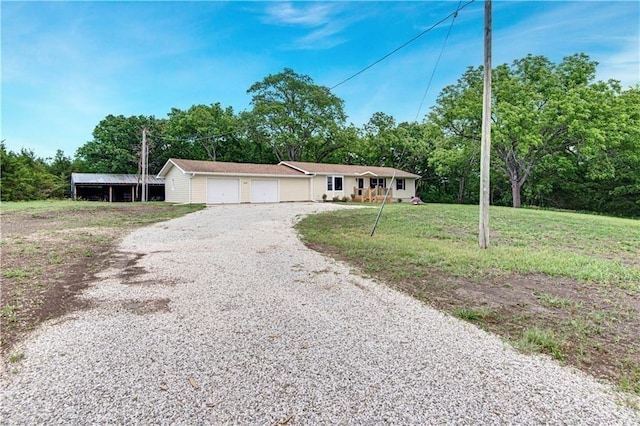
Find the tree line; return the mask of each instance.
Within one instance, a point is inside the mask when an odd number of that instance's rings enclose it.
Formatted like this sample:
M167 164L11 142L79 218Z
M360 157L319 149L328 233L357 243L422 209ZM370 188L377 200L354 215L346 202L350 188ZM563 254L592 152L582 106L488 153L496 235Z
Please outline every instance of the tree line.
M195 105L186 110L174 108L165 117L108 115L96 125L91 139L78 149L73 159L58 151L54 159L40 159L26 149L14 154L1 144L2 200L25 200L64 196L68 192L70 172L117 173L139 173L142 129L146 128L149 151L149 172L156 173L171 158L271 164L287 160L395 167L421 175L417 193L427 202L477 203L479 196L479 173L483 70L481 66L468 68L455 84L445 87L422 122L398 122L388 114L377 112L360 128L347 122L343 101L325 87L314 84L312 79L287 68L252 85L246 92L252 96L251 109L239 113L218 103ZM640 217L640 85L625 89L616 81L595 81L597 63L584 54L574 54L555 64L546 57L532 55L493 68L491 183L491 201L493 205L532 206L586 211Z

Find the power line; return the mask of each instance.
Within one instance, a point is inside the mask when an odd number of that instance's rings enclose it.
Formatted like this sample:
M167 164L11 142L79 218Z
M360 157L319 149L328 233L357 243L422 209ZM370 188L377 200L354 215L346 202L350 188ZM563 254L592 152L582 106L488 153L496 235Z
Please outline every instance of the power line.
M154 138L158 141L165 142L192 142L206 140L212 140L228 136L231 136L235 134L235 132L231 132L214 135L198 137L193 137L179 138L171 136L167 136L163 135L161 136L157 136L147 131L147 136Z
M453 15L453 18L450 25L439 54L435 64L429 80L426 88L422 98L414 121L418 122L418 118L429 90L439 63L454 24L458 14L456 10ZM459 9L461 1L460 1L458 7Z
M387 58L413 42L441 24L453 16L457 16L458 12L460 11L476 0L470 0L462 6L457 8L456 10L445 17L417 35L411 39L385 55L351 76L347 78L330 88L332 90L341 85L352 79L381 62Z

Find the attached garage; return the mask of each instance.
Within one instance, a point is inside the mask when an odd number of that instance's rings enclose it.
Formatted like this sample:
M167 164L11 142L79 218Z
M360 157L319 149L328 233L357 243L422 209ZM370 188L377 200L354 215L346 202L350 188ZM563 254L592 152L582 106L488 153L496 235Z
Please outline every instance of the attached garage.
M240 203L240 183L238 179L207 178L207 204L236 204Z
M287 166L283 165L219 162L177 159L169 159L158 175L164 178L166 183L165 190L165 200L174 203L230 204L247 203L272 203L296 201L311 201L310 188L311 176Z
M279 190L278 180L255 179L251 179L250 200L251 203L274 203L279 202Z

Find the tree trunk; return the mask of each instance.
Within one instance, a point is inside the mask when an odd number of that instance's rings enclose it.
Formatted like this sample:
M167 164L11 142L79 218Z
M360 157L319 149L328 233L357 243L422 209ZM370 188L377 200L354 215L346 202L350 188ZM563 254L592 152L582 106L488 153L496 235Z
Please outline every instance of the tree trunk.
M518 208L521 207L521 188L522 184L517 180L519 179L511 179L512 190L513 206L514 208Z
M460 176L459 180L459 184L457 198L457 203L459 204L463 204L464 202L464 194L465 182L465 178Z

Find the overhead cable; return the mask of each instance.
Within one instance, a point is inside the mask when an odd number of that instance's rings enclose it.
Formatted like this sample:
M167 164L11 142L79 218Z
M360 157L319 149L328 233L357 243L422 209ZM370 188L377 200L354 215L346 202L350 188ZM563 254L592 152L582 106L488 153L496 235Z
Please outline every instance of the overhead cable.
M422 98L414 121L418 122L418 118L429 90L435 74L437 68L446 45L456 18L457 18L457 12L454 12L453 17L439 54L430 77L426 88ZM458 4L458 9L460 6L461 0Z
M433 29L437 27L447 20L453 16L457 16L458 12L460 11L475 1L476 0L471 0L466 3L442 19L398 47L359 71L335 85L329 88L332 90L341 85L361 74L376 65L405 47L424 35Z

